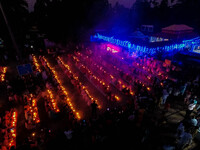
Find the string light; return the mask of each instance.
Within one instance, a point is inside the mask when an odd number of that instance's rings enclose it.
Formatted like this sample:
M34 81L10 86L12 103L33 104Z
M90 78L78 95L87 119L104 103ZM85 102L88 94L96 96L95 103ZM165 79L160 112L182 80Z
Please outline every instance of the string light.
M157 47L150 48L145 46L142 46L134 44L129 41L124 41L117 39L116 39L113 37L104 36L98 33L93 36L91 36L91 41L101 40L112 43L118 45L122 47L124 47L130 50L131 53L136 52L134 51L141 52L147 54L153 55L158 52L162 52L162 51L166 52L179 51L183 50L185 46L185 42L181 42L180 44L175 44Z

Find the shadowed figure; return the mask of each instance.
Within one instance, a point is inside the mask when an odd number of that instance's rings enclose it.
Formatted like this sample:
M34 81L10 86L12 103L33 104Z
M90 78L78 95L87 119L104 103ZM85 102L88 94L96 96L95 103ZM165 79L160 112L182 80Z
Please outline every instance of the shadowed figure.
M96 118L97 116L97 105L95 101L93 101L91 105L92 109L92 118Z

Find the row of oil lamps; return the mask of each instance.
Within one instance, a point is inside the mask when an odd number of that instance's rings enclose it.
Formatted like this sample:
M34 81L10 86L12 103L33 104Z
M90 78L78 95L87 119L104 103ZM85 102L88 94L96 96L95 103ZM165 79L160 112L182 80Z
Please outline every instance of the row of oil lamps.
M80 82L78 77L73 73L69 65L64 63L62 59L59 57L58 58L58 59L64 67L72 76L74 80L76 80L79 85L84 92L85 90L85 92L92 103L94 100L97 104L99 109L100 108L102 107L100 106L98 100L92 97L89 91L86 86L85 86Z
M108 89L106 90L110 90L110 87L106 82L99 78L95 75L94 74L89 68L82 63L80 61L75 55L74 57L71 57L76 61L78 62L76 63L79 63L81 67L82 67L86 70L88 74L100 84L104 87L104 86ZM115 95L114 96L117 101L121 100L120 99L119 96Z
M79 113L74 107L70 99L67 91L63 85L62 84L57 74L57 73L54 68L51 67L51 66L45 57L43 56L42 58L45 62L47 66L50 70L52 74L52 76L57 80L55 81L59 84L58 85L60 88L62 92L65 96L66 98L66 102L75 115L75 116L77 119L81 119L81 117Z
M7 71L7 67L0 67L0 82L1 82L5 81L5 75Z

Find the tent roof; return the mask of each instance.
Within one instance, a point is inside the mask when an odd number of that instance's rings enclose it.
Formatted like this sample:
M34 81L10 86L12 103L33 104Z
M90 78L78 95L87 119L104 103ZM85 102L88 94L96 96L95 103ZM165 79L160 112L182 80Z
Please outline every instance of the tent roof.
M130 36L130 37L135 38L146 38L147 36L143 34L143 33L139 31L137 31L133 32Z
M193 30L193 28L183 24L173 24L175 25L171 25L167 27L163 28L162 29L162 30L175 31L182 31L189 30Z

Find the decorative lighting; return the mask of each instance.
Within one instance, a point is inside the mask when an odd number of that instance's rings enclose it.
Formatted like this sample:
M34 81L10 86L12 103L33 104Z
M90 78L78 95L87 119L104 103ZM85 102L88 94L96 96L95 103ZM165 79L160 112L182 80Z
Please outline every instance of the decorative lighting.
M36 66L36 70L40 72L41 72L40 67L36 58L32 53L33 60L33 64Z
M49 89L47 89L47 91L49 95L50 100L49 101L51 105L51 108L56 112L60 112L60 110L58 108L56 101L55 102L54 96L51 90Z
M68 105L75 115L75 116L77 119L81 119L81 117L79 113L80 112L78 112L75 110L73 105L66 90L62 85L60 80L57 75L56 71L52 68L46 58L43 56L42 58L45 62L47 66L50 70L52 74L53 77L54 75L54 79L55 77L57 84L58 82L58 85L62 91L62 92L66 97L66 101Z
M94 75L94 74L89 68L79 61L80 66L85 69L90 76L103 87L104 90L106 86L107 91L108 90L110 90L110 86L109 85L105 83L106 82ZM75 61L78 60L78 59L75 55L73 58ZM119 102L120 98L119 97L115 95L115 96L119 98L117 99ZM111 76L113 77L112 74Z
M133 95L133 91L131 91L131 89L127 86L124 84L122 84L122 82L114 77L113 75L109 73L105 70L104 71L103 67L95 63L90 63L92 64L96 67L97 67L99 71L100 71L107 76L109 76L110 80L114 80L118 82L120 85L121 86L123 86L123 88L126 88L130 90L130 93L128 94ZM84 54L82 54L79 52L78 51L78 55L84 58L85 59L89 59L89 58L87 55L86 57L82 55ZM117 87L115 88L118 88L121 92L121 89ZM75 57L75 60L79 59Z
M27 101L28 105L26 106L27 110L27 112L30 112L32 120L32 121L36 123L36 124L40 122L39 116L38 112L37 101L31 93L27 99Z
M7 71L7 67L0 67L0 82L1 82L5 81L5 75Z
M130 50L130 52L136 52L134 51L141 52L147 54L153 55L154 54L158 52L164 51L166 52L170 52L175 50L179 51L184 49L183 48L185 47L185 42L183 42L179 44L174 44L166 46L157 47L151 48L149 48L145 46L141 46L134 44L133 44L129 41L121 41L123 40L116 39L113 37L104 36L98 33L91 37L92 40L96 40L97 39L112 43L118 45L122 47L124 47Z
M79 80L77 76L75 76L75 75L72 71L69 65L64 63L62 59L59 57L58 58L61 63L65 68L66 70L67 68L67 70L77 82L80 86L82 90L84 90L87 96L90 100L91 102L95 101L97 103L98 107L98 108L102 108L101 107L98 103L98 100L97 100L91 96L91 95L88 90ZM75 61L79 62L79 59L78 58L74 56L74 58L73 56L74 60L77 60Z
M16 149L16 133L17 117L17 113L14 109L10 109L12 110L5 114L7 115L5 117L6 121L5 119L6 125L6 129L7 127L6 131L10 130L10 132L5 132L4 138L5 136L6 141L5 141L7 149L10 149L13 145Z

